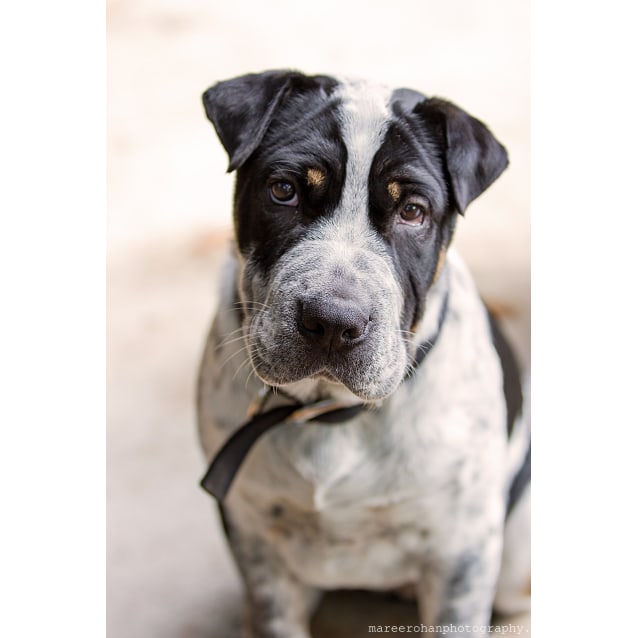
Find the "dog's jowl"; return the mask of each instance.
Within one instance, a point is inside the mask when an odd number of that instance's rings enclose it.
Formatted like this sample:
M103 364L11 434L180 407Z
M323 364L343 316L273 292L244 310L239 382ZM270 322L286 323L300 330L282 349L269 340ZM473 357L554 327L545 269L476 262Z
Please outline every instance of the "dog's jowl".
M457 216L501 174L508 162L506 151L484 124L448 101L359 81L276 70L220 82L204 93L204 106L237 174L233 209L235 239L221 286L219 305L203 357L198 388L198 418L202 444L210 466L202 485L217 497L229 542L245 584L248 607L246 631L251 638L309 638L309 618L322 591L339 588L389 590L414 584L423 625L449 633L462 624L467 635L489 625L492 612L518 613L529 606L529 433L513 355L482 302L468 271L450 246Z

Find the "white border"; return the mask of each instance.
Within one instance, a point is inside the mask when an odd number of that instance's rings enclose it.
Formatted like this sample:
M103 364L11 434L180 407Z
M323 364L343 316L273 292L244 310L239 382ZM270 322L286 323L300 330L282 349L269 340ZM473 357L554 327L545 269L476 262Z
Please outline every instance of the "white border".
M633 391L637 354L635 236L637 212L628 187L635 182L636 124L634 86L636 47L633 13L627 4L616 1L601 4L532 2L532 357L534 441L533 482L533 624L536 635L560 636L629 635L636 629L624 610L632 609L636 563L635 470L637 421Z
M0 635L97 636L104 634L104 397L105 77L104 6L78 2L11 4L2 7L0 47L2 73L0 287L3 302L0 369L2 376L0 478L3 519L0 558L3 593ZM637 568L634 482L636 415L633 392L637 355L635 297L635 205L629 190L634 181L636 132L634 62L638 58L631 5L617 1L603 4L533 2L533 74L533 407L535 427L534 497L534 626L541 635L605 635L630 633L626 617L633 604L633 579Z
M0 341L1 401L0 483L2 510L0 554L2 597L0 635L85 637L105 635L105 448L104 444L105 402L105 28L104 5L77 1L62 3L4 3L0 20L0 59L2 86L0 129L1 186L0 285L2 303Z

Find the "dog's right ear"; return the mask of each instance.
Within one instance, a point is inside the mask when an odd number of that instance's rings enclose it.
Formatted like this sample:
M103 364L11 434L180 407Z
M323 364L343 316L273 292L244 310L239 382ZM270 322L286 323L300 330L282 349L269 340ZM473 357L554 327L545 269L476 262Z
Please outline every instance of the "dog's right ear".
M438 98L430 98L416 105L414 110L440 139L445 152L446 162L452 189L452 193L457 211L463 215L468 204L484 191L498 178L508 165L508 156L506 150L483 123L452 103Z
M202 97L207 117L212 122L229 158L228 173L239 168L252 154L263 138L275 112L282 102L290 89L293 78L300 77L299 73L288 71L271 71L258 74L250 74L217 83L206 91Z

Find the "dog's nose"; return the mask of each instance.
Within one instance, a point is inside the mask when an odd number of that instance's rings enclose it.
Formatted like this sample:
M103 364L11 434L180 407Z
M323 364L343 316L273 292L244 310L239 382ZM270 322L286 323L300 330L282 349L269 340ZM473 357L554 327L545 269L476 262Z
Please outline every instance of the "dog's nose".
M326 297L328 298L309 299L304 301L301 306L299 322L299 331L309 340L317 344L326 352L339 351L353 346L361 342L365 339L370 320L369 315L359 304L349 299L344 299L340 297Z

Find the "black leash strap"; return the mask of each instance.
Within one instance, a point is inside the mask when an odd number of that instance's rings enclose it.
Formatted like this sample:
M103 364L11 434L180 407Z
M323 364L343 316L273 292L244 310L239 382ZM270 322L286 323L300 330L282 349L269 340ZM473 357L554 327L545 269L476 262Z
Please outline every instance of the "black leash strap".
M269 429L282 422L291 414L300 407L299 403L275 408L256 416L236 431L225 443L213 460L200 484L204 489L221 502L224 498L231 484L236 473L248 452L256 441Z
M236 473L255 442L267 431L275 426L286 422L293 423L319 421L327 423L338 423L351 419L365 409L364 403L346 407L340 407L323 412L309 418L294 418L296 412L311 412L313 407L300 404L294 404L274 408L262 414L258 414L236 431L225 443L213 460L200 483L201 487L221 502L228 491Z

